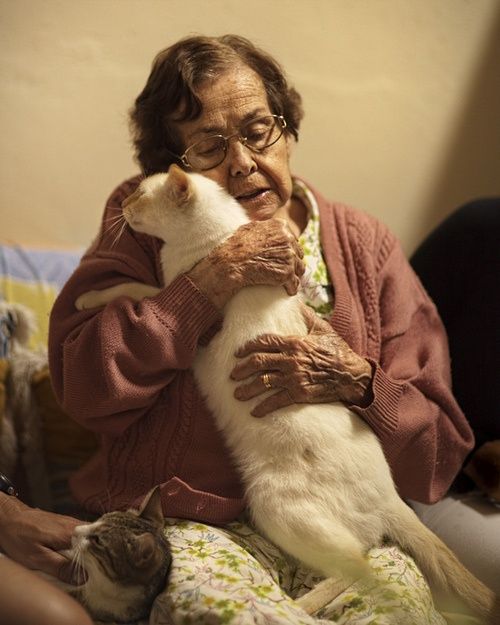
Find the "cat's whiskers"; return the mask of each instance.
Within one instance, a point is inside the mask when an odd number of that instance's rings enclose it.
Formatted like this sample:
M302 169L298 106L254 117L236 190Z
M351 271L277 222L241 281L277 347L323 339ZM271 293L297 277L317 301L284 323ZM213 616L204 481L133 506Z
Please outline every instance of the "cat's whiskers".
M122 226L122 221L117 221L112 225L106 228L105 235L106 237L115 236L117 232L121 230Z
M118 241L121 237L124 231L128 226L128 224L125 220L120 230L112 244L113 247Z
M111 244L111 248L117 244L121 237L124 231L128 225L122 213L121 214L113 217L108 218L106 221L112 222L110 227L106 231L106 235L115 236Z
M86 580L86 570L84 566L84 550L82 545L79 541L73 548L73 553L71 561L71 568L73 577L78 581L79 585L86 583L80 580Z
M112 216L109 217L104 220L105 223L109 223L112 225L116 223L116 222L120 222L124 217L122 212L119 213L119 214Z

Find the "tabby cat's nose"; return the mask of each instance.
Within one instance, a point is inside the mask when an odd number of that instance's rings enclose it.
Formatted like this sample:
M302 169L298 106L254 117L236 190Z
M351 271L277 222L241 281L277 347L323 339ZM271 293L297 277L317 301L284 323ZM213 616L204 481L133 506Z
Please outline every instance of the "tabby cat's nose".
M73 531L73 535L76 537L81 537L86 536L89 532L89 524L84 524L82 525L76 526Z

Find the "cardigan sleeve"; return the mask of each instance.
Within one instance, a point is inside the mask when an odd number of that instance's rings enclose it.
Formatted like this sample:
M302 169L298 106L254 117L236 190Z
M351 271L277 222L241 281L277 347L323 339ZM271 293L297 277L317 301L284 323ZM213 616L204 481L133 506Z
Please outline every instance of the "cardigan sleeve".
M190 367L198 345L220 321L220 313L185 275L180 276L156 295L137 302L123 296L99 309L78 311L74 304L77 297L88 290L106 288L126 281L138 281L160 286L157 265L157 251L160 245L153 238L135 234L127 227L117 241L105 226L120 209L121 202L135 186L127 182L120 186L108 200L100 233L57 298L51 314L49 336L49 359L53 386L60 403L71 416L88 428L100 433L119 434L137 419L145 415L177 373Z
M367 356L373 367L373 402L366 408L353 407L371 426L379 437L401 496L428 503L436 502L445 494L473 444L472 430L456 401L451 390L450 360L446 333L435 306L424 290L418 278L407 261L398 242L387 232L384 241L384 260L378 272L377 286L378 310L379 353Z

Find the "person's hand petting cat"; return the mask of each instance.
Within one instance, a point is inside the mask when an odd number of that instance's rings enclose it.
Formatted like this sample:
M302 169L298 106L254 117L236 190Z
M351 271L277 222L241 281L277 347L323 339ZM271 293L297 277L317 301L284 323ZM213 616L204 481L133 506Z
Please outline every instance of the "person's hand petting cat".
M73 579L72 562L58 552L69 548L74 527L82 524L82 520L29 507L16 498L0 493L0 550L14 560L28 568L39 570L56 577L67 583L76 583L81 580Z
M256 285L283 286L289 295L297 293L300 283L300 277L304 274L303 252L296 238L285 221L281 219L271 219L263 221L255 221L240 227L233 235L193 268L188 274L191 280L221 309L230 298L244 286Z
M235 354L243 360L232 370L231 377L237 381L244 381L252 376L253 380L235 388L235 398L245 401L269 391L271 386L276 392L268 396L253 409L252 414L256 417L262 417L275 410L296 403L324 403L338 401L363 407L371 402L371 394L372 368L368 361L356 354L328 323L320 318L309 308L304 305L303 312L308 331L308 336L280 336L272 334L263 335L249 342Z

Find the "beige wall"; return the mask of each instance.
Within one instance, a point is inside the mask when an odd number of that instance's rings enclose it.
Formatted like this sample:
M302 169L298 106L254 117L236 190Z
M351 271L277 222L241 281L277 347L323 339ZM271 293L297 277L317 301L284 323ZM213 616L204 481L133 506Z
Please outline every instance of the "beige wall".
M500 2L491 0L201 0L0 0L0 118L2 158L0 172L0 239L17 242L62 245L87 245L95 232L104 201L114 185L135 171L127 131L127 110L145 82L154 53L187 33L220 34L234 32L248 36L274 54L284 65L304 99L306 114L301 139L293 158L294 171L307 177L329 197L349 202L381 218L397 233L408 253L428 230L460 203L477 196L500 193L500 26Z

